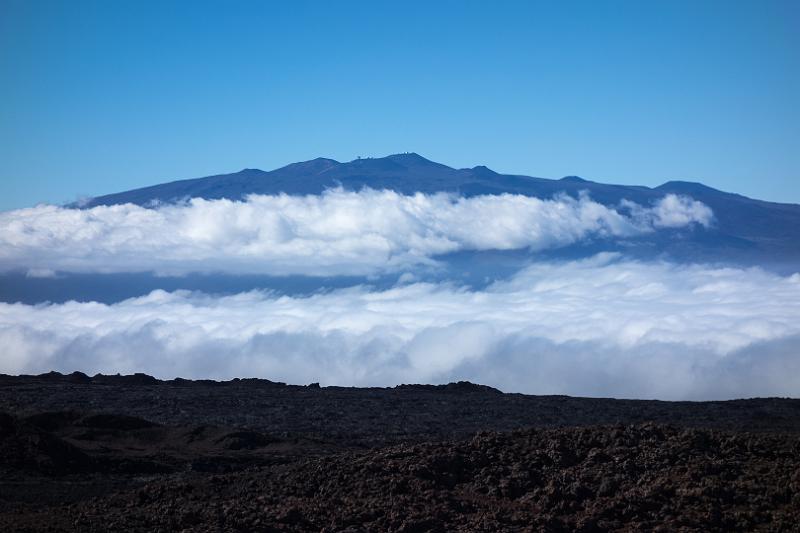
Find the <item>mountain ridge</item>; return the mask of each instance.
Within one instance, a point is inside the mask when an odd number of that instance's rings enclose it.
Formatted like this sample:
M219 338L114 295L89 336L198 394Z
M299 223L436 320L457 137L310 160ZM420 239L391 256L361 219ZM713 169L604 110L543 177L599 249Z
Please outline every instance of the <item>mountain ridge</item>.
M176 181L96 197L72 207L89 208L98 206L130 203L146 207L178 202L191 198L245 200L248 195L259 194L317 195L334 188L356 191L366 188L377 190L389 189L407 195L418 193L431 194L444 192L466 197L485 195L516 194L546 199L566 195L576 198L587 193L592 200L615 209L632 202L644 206L652 206L669 194L689 197L706 205L714 212L715 225L697 232L688 227L661 232L658 236L646 236L633 244L650 257L666 250L669 256L684 261L734 262L741 264L800 264L800 205L765 201L715 189L701 183L679 180L668 181L656 187L599 183L574 175L555 180L530 176L498 173L484 166L456 169L411 152L376 158L359 158L345 163L322 157L290 164L271 171L247 168L237 172Z
M125 191L95 196L69 207L91 208L96 206L129 203L146 206L158 203L170 203L194 197L209 199L227 198L239 201L249 194L284 194L296 195L319 194L328 189L338 187L356 190L364 188L381 189L388 188L404 194L450 192L471 196L482 194L516 193L528 196L547 197L560 193L575 195L586 189L595 200L605 204L616 203L626 194L638 198L625 198L632 201L653 199L664 193L689 194L696 192L711 192L738 197L765 204L800 207L796 204L757 199L713 188L702 183L683 180L669 180L654 187L605 183L574 176L553 179L517 174L501 174L483 165L466 168L454 168L428 159L414 152L388 155L380 158L358 158L346 163L324 157L292 163L269 171L256 168L244 168L235 172L175 180Z

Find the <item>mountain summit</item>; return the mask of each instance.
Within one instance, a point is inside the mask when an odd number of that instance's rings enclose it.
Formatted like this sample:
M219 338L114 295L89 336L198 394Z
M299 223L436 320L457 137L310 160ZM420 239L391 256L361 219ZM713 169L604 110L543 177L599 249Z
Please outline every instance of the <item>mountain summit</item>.
M669 194L687 196L702 202L712 209L715 219L715 227L685 234L670 234L660 239L671 239L652 247L654 252L668 250L686 260L734 260L763 264L765 260L781 264L800 264L800 205L767 202L717 190L699 183L680 181L669 181L655 188L597 183L573 175L556 180L518 175L500 174L484 166L456 169L427 159L417 153L399 153L380 158L363 157L347 162L324 158L295 163L270 171L246 168L238 172L172 182L93 198L80 207L87 208L96 206L130 203L145 206L182 201L191 198L244 200L250 194L318 195L328 189L340 187L346 190L359 190L365 188L393 190L403 194L448 192L462 196L513 194L544 198L565 194L576 197L584 193L603 205L618 207L624 200L647 206Z
M682 182L669 182L656 189L602 184L571 176L556 180L525 176L500 174L484 166L456 169L430 160L416 153L408 152L379 158L361 157L345 163L322 157L307 161L294 163L271 171L247 168L238 172L171 182L92 198L81 207L130 203L147 206L157 203L170 203L193 197L212 199L226 198L240 201L250 194L284 194L296 195L319 194L327 189L339 187L349 190L357 190L367 187L375 189L390 189L404 194L446 192L456 193L465 196L508 193L547 198L559 193L575 195L584 190L596 200L605 204L616 203L623 199L645 203L663 196L664 189L686 189Z

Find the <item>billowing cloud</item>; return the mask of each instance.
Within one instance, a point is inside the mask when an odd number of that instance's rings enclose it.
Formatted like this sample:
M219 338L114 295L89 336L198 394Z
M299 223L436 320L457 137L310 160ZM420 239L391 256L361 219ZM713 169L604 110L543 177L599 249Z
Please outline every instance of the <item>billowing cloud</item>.
M25 270L32 276L62 272L152 272L175 275L193 272L216 272L257 274L368 275L431 264L437 255L466 250L546 249L564 246L590 238L628 237L658 230L696 224L708 226L713 219L710 208L690 198L668 195L647 207L624 201L618 210L598 203L585 196L576 199L566 196L546 200L518 195L482 196L467 198L444 194L406 196L390 191L352 191L334 190L318 196L251 196L245 201L193 199L182 205L164 205L151 209L130 205L101 206L84 210L43 206L0 213L0 271Z
M625 200L621 202L622 207L629 209L633 218L638 222L639 226L659 228L674 228L686 226L696 222L707 227L713 222L713 213L711 209L701 202L686 197L669 194L661 199L651 208L644 208L638 204Z
M10 373L82 370L86 372L147 372L162 377L212 377L257 376L297 383L312 382L343 385L391 385L404 382L440 382L465 378L517 392L671 399L699 399L800 394L800 275L782 277L757 269L730 269L630 261L608 254L579 262L534 264L507 280L476 292L450 284L411 283L380 291L356 287L296 298L254 291L220 298L199 293L159 291L112 305L71 302L55 305L0 304L0 371Z

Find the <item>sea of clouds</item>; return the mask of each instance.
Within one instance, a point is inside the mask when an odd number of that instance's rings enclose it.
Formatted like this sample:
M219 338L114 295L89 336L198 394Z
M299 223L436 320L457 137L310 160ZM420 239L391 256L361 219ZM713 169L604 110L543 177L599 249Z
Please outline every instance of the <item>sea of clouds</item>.
M436 265L435 256L462 251L529 249L534 251L561 247L587 239L625 238L661 230L695 225L707 227L713 223L713 214L705 204L683 196L667 195L649 207L627 202L615 207L604 206L586 196L543 199L514 195L460 197L443 193L404 195L389 191L364 190L357 192L333 190L317 196L253 195L245 201L190 199L187 203L146 208L130 204L77 209L45 205L0 213L0 271L24 270L32 277L47 277L59 272L154 272L160 275L182 275L192 272L211 273L330 276L335 275L374 275Z
M160 290L111 304L83 301L38 304L0 303L0 372L13 374L79 370L92 374L146 372L161 377L213 378L262 377L294 383L320 382L325 385L392 385L411 382L436 383L465 379L516 392L669 399L718 399L752 396L800 396L800 274L782 276L759 269L637 261L618 254L602 253L586 260L541 262L532 253L525 267L482 288L466 288L458 280L420 282L422 270L435 268L442 254L463 251L550 249L590 240L600 243L678 228L709 228L716 223L708 206L684 196L667 195L648 207L628 202L606 207L586 196L540 199L514 195L459 197L446 194L404 195L389 191L331 191L319 196L250 196L244 201L193 199L181 204L145 208L132 205L104 206L81 210L46 205L0 213L0 272L23 271L34 277L79 273L149 272L172 275L205 272L316 276L394 274L400 281L394 286L358 285L301 296L255 291L224 295Z
M393 385L406 382L433 383L467 379L515 392L668 399L717 399L754 396L797 396L800 392L800 275L783 277L757 269L739 269L638 262L613 254L604 254L582 261L534 264L482 290L469 290L450 283L410 283L379 291L363 285L302 297L277 296L257 291L219 297L199 293L158 291L111 305L74 302L35 305L0 304L1 373L36 373L52 370L115 373L147 372L161 377L221 378L258 376L295 383L318 382L341 385Z

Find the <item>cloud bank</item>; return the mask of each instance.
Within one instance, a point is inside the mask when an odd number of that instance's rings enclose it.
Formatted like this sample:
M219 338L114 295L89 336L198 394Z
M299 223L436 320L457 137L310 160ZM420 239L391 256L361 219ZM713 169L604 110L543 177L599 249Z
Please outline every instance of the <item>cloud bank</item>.
M121 373L146 372L165 378L258 376L295 383L317 382L340 385L392 385L404 382L443 382L463 378L517 392L670 399L719 399L748 396L800 395L800 275L781 277L756 269L727 269L629 261L607 253L582 262L534 264L511 278L475 292L450 284L412 283L377 292L363 286L296 298L255 291L219 298L200 293L159 291L112 305L70 302L56 305L0 304L0 373L36 373L50 370Z
M57 272L153 272L171 275L217 272L280 275L371 275L434 264L437 255L466 250L550 249L592 238L624 238L668 228L711 224L714 215L706 205L686 197L667 195L649 207L623 201L618 210L592 201L587 195L576 199L564 195L548 200L516 195L482 196L466 198L445 194L407 196L390 191L365 190L358 192L334 190L318 196L251 196L245 201L191 199L182 205L164 205L151 209L128 204L80 210L45 205L0 213L0 271L25 270L32 276L53 275Z

